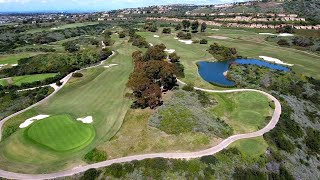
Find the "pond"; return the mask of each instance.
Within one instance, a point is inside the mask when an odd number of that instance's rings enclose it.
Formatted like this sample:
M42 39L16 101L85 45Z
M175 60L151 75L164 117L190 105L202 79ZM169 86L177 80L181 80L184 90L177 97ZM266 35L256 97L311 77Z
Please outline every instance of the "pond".
M287 72L291 70L287 67L281 65L275 64L260 60L256 59L237 59L232 61L214 62L204 62L206 61L199 62L199 65L198 70L201 77L206 81L215 84L223 86L234 86L237 84L233 81L229 80L225 77L224 73L229 70L229 67L230 63L234 62L245 65L246 64L253 65L257 65L257 66L270 68L276 70L284 71Z

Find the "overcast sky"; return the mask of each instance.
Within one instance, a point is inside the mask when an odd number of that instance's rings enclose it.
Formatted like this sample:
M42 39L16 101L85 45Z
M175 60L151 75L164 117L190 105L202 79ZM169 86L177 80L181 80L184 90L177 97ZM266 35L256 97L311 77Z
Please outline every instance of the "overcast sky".
M0 12L15 12L38 11L65 11L69 10L90 11L109 10L122 8L147 6L151 5L172 4L184 3L191 4L215 4L246 1L244 0L0 0Z

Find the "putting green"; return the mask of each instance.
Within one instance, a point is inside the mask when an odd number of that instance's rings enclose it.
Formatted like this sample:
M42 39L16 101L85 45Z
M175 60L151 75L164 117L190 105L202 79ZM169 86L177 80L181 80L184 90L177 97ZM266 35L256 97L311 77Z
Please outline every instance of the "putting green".
M55 116L49 117L43 120L35 122L32 126L31 125L25 133L26 137L35 142L56 151L66 151L74 149L83 147L89 144L93 139L95 135L95 131L92 125L82 123L77 121L68 115L57 115Z

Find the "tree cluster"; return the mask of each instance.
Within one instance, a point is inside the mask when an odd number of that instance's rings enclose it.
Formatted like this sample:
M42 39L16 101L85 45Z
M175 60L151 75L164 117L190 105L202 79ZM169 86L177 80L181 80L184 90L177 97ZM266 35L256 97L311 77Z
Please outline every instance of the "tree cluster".
M158 30L157 24L154 22L146 22L144 28L144 29L149 31L152 32L157 32Z
M138 107L145 108L147 107L154 108L162 103L161 99L162 95L162 90L168 90L176 85L176 70L174 65L164 60L166 59L167 55L164 50L166 49L165 45L162 44L149 47L145 54L140 51L137 51L132 54L132 57L135 63L135 68L133 73L131 74L127 85L133 90L133 94L135 98L134 107Z
M163 29L162 33L167 34L171 34L171 28L163 28Z
M134 30L130 30L129 33L130 37L129 42L132 42L132 45L135 46L139 47L140 48L148 48L150 45L146 40L145 38L137 34L136 34Z
M187 40L192 39L192 37L191 33L187 33L179 32L177 35L177 36L179 39L183 39Z
M222 45L220 45L216 43L213 44L209 46L208 52L214 56L218 61L223 61L235 59L238 57L237 52L238 51L234 48L229 48Z

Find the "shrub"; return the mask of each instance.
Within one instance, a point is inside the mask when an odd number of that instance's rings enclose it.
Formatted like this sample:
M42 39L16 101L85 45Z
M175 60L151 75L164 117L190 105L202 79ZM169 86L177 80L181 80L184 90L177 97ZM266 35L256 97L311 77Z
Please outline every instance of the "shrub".
M78 72L76 72L72 74L72 77L77 77L75 78L82 77L83 77L83 74Z
M85 161L89 163L94 163L103 161L107 160L107 153L103 151L101 151L95 148L96 149L94 149L87 153L84 157Z
M167 34L171 34L171 28L163 28L163 29L162 33Z
M257 170L249 169L236 168L234 173L233 176L234 180L245 180L243 179L248 180L267 180L267 178L266 174Z
M60 81L57 81L56 84L58 86L60 86L64 84Z
M182 88L182 90L189 91L194 91L194 84L190 83L191 84L184 85Z
M205 39L201 39L200 42L200 44L207 44L208 42L209 41Z
M119 33L119 38L125 38L126 37L126 33L123 31Z
M175 53L171 53L169 56L170 62L174 63L179 62L180 56L176 55L178 54L174 52Z
M308 148L308 149L311 153L315 153L319 154L320 152L320 140L319 142L320 136L320 131L317 130L312 128L308 128L306 131L307 136L306 136L304 141L306 145Z
M280 39L277 43L278 45L283 46L290 46L289 42L285 39Z
M91 168L93 169L90 169L86 171L85 171L84 175L79 179L83 180L94 180L100 176L101 173L102 172L95 169Z
M187 40L188 39L192 39L192 37L191 33L187 33L179 32L177 35L178 38Z

